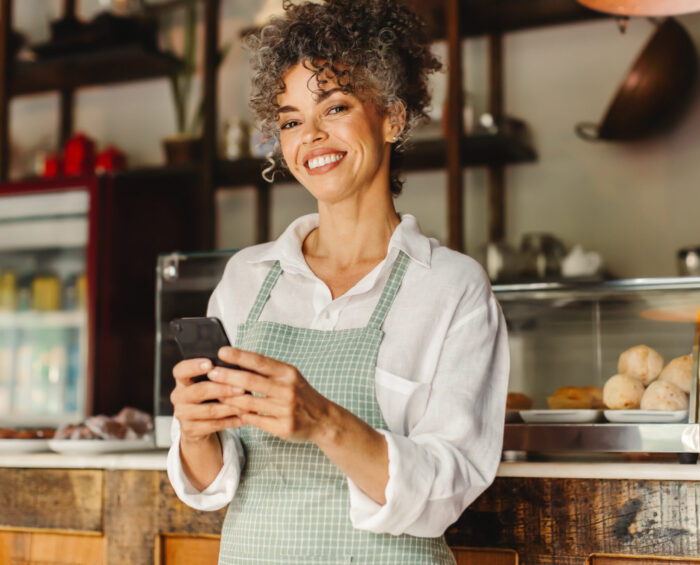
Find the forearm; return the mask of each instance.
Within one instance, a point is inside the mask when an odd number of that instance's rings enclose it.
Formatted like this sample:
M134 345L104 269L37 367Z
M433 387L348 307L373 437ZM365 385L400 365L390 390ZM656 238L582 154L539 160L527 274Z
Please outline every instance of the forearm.
M385 491L389 478L389 464L387 443L383 436L362 420L340 406L330 403L325 424L314 441L329 459L366 494L377 503L382 505L386 502Z
M205 438L198 440L191 440L181 437L180 444L180 455L183 471L193 487L201 491L208 487L218 475L223 465L223 456L221 444L217 433L213 433Z

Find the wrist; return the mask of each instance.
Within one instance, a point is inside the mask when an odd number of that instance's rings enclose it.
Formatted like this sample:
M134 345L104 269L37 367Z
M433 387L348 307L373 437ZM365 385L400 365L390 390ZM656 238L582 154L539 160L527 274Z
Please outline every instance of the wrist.
M339 406L331 402L329 402L323 416L315 430L314 436L311 439L323 452L342 443L342 438L344 431L342 413L344 410Z

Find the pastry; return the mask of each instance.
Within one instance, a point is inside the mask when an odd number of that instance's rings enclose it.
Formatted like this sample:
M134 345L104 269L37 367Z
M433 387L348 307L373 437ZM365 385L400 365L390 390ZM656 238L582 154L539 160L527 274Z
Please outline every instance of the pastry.
M593 398L590 392L582 388L569 386L560 388L547 398L547 402L550 409L590 409L593 405Z
M523 393L513 392L509 392L507 395L506 410L527 410L531 408L533 403L531 398Z
M628 375L618 374L609 378L605 384L603 390L603 403L610 409L638 409L645 390L644 384L640 380Z
M665 381L655 381L648 386L641 400L641 408L644 410L683 410L688 409L689 403L688 396L679 387L672 383Z
M664 367L664 358L657 352L653 349L645 345L638 345L625 351L620 355L618 363L618 373L630 376L639 379L645 387L655 379Z
M660 381L664 381L669 382L679 387L685 394L690 394L691 386L692 362L692 355L685 355L671 360L658 377Z

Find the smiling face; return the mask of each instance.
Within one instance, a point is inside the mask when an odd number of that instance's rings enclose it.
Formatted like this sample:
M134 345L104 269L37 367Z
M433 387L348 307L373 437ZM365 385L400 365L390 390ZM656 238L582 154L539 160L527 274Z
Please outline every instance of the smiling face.
M327 76L321 77L328 80L320 86L313 72L298 63L284 75L285 91L278 96L280 139L283 156L293 176L321 202L333 203L373 193L389 192L389 165L391 141L396 132L387 113L382 114L372 102L362 100L353 94L343 93L334 79Z

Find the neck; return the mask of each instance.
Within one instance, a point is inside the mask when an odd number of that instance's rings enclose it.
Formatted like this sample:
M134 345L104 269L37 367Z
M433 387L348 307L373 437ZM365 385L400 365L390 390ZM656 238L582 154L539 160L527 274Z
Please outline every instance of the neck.
M319 227L309 234L303 244L303 250L305 257L322 261L332 268L343 270L353 266L365 263L377 263L386 256L389 241L400 220L395 210L390 192L384 190L379 197L373 198L367 195L354 201L329 204L319 202Z

